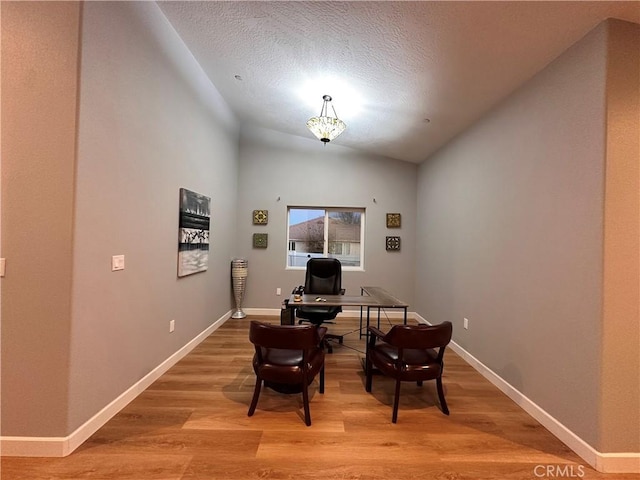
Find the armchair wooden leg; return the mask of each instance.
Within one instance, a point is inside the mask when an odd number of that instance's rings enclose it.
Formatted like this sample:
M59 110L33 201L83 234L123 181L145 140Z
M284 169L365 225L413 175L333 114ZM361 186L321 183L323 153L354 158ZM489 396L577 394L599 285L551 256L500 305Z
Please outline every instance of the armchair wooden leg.
M324 364L319 373L319 393L323 394L324 392L324 368Z
M442 378L439 376L436 380L437 390L442 410L446 415L449 415L449 412L447 404L444 395L442 382Z
M303 385L303 389L302 391L303 397L303 401L305 416L305 423L308 427L309 426L311 425L311 421L309 405L308 388L306 381Z
M398 410L399 402L400 388L401 382L400 380L396 380L396 385L395 390L394 401L392 419L392 423L396 423L397 422Z
M254 413L257 406L258 400L260 394L262 382L262 378L256 377L256 383L252 400L248 413L248 416L252 416Z

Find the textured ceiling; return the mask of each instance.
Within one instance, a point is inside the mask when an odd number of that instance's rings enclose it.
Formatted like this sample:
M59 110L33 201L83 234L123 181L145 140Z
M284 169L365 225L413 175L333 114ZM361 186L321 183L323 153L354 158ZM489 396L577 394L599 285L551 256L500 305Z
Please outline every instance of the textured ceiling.
M308 118L319 113L324 93L332 95L338 116L348 125L347 130L333 142L359 150L417 163L421 162L605 19L610 17L640 23L640 1L511 2L507 1L337 2L303 2L187 1L158 3L165 15L241 122L302 137L315 138L304 126ZM302 94L301 89L322 79L319 84ZM352 104L360 98L360 106Z

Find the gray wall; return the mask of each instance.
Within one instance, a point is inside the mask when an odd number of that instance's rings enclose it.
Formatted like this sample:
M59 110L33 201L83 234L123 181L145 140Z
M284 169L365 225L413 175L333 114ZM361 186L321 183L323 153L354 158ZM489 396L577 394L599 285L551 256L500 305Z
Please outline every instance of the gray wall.
M74 171L80 4L69 2L64 4L20 2L1 2L2 92L2 256L7 258L6 276L2 279L1 392L2 435L53 436L66 433L69 350L69 333L71 326L71 279L73 240Z
M604 185L606 154L607 25L601 25L419 168L418 190L416 310L431 322L453 321L455 341L470 353L589 444L597 448L612 448L601 444L601 378L602 349ZM617 451L637 451L638 424L627 433L618 435ZM624 368L625 381L637 398L638 367ZM637 337L637 328L629 331L632 343ZM469 318L469 330L463 329L463 317ZM634 217L626 216L637 226L637 209ZM630 139L631 129L624 133Z
M26 130L17 136L28 146L43 132L51 132L53 152L42 149L39 158L17 148L4 157L12 172L3 171L3 250L12 269L3 280L3 293L12 300L3 304L2 435L45 437L69 434L231 309L228 261L233 257L236 211L238 129L211 84L194 81L201 73L154 2L88 2L83 5L81 32L78 28L78 4L32 4L28 2L10 5L16 35L5 45L5 18L3 14L3 71L28 69L28 81L16 82L6 92L3 75L3 118L6 94L28 123L39 119L43 111L49 123L39 120L39 131ZM208 271L177 279L178 203L181 186L212 197L211 251ZM31 67L22 63L29 56L13 55L5 66L5 47L33 51ZM111 255L125 254L126 270L111 273ZM43 36L21 38L29 32L21 22L36 22ZM48 231L40 228L44 222L64 225L53 242ZM35 260L21 260L25 237L39 241L24 256L35 255ZM49 44L68 53L66 61L46 49ZM70 82L63 97L55 84L63 79ZM64 117L51 107L59 104L71 114ZM80 72L76 71L79 37L81 41ZM170 319L176 319L176 332L169 333ZM33 169L42 183L26 177ZM62 30L70 39L57 40ZM43 103L33 109L34 97ZM53 258L62 265L50 265Z
M357 153L336 143L325 145L313 138L301 138L255 129L243 130L239 157L238 232L237 254L248 259L249 270L244 307L279 308L281 301L291 293L292 288L304 282L304 270L286 270L287 206L341 206L366 208L366 219L364 272L343 271L343 284L347 294L358 295L360 285L376 285L385 287L403 300L413 304L413 288L415 245L416 179L417 168L415 164ZM252 212L256 209L269 209L269 223L264 226L252 225ZM386 213L399 212L403 215L401 229L386 229ZM252 233L268 233L268 249L252 248ZM401 251L385 251L385 238L389 235L401 236ZM277 286L282 289L283 296L275 296Z
M600 368L601 388L600 401L601 451L607 452L640 451L640 25L610 20L607 57L607 133L605 178L604 279L602 331L602 364Z

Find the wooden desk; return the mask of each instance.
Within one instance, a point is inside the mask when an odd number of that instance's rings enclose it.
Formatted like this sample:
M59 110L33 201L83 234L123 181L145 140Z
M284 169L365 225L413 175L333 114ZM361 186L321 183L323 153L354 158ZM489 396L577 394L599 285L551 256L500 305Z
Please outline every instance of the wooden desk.
M362 296L368 296L377 300L377 305L366 305L367 309L367 329L365 332L365 336L368 331L368 327L370 322L370 308L378 308L377 326L380 328L380 310L384 308L396 308L403 309L403 323L407 325L407 314L408 304L400 300L384 289L384 288L372 286L360 286L361 290ZM363 317L362 312L362 307L361 305L360 328L360 339L362 336L362 321Z
M351 306L360 307L360 339L363 335L363 309L366 308L366 324L367 330L370 323L370 312L371 308L378 308L378 328L380 325L380 310L384 308L399 308L404 310L404 324L407 324L407 314L408 304L398 299L381 287L367 286L361 286L361 295L354 296L344 295L323 295L303 294L300 301L295 301L293 293L290 297L286 306L290 311L290 324L295 324L295 310L301 306L334 306L347 307ZM316 298L323 299L317 302Z
M290 324L295 324L295 310L302 306L314 306L318 307L327 306L325 307L334 306L346 307L350 306L371 308L379 305L376 297L357 295L358 296L340 295L321 295L303 294L300 301L295 301L293 293L289 299L287 306L290 311ZM316 298L321 298L323 301L316 301Z

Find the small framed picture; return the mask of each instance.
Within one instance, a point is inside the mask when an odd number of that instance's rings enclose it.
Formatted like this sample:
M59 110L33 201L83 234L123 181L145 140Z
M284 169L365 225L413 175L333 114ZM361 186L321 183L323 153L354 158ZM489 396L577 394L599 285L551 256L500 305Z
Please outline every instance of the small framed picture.
M268 234L264 233L254 233L253 236L253 247L256 248L267 248L268 244Z
M398 236L387 236L386 239L386 250L389 251L396 251L400 250L400 237Z
M401 214L399 213L387 213L386 216L386 224L387 228L400 228L401 226Z
M254 225L266 225L268 222L268 210L253 210L253 217L252 215Z

